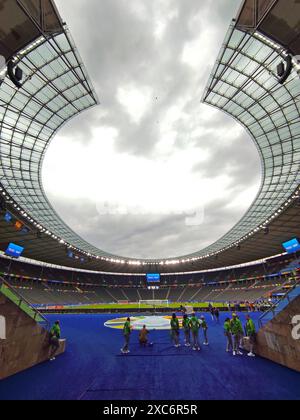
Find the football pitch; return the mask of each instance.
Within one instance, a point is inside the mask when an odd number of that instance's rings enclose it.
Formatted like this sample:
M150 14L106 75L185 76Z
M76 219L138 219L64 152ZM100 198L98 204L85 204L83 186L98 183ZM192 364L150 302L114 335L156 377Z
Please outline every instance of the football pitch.
M113 309L126 310L143 309L148 310L146 309L161 308L167 308L177 310L182 306L185 307L190 307L196 310L208 310L210 304L205 302L195 303L178 302L176 303L169 303L168 305L164 304L143 304L135 303L121 304L117 303L105 304L98 304L76 305L65 305L64 309L90 310L108 310ZM227 308L227 305L224 303L214 303L214 307L221 309ZM240 305L242 309L246 305L241 305Z

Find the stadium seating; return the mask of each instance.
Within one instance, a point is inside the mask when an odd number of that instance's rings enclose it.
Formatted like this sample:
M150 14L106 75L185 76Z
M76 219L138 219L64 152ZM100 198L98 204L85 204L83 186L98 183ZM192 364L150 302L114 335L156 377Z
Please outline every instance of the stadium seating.
M179 288L162 288L158 290L149 290L146 288L135 289L107 287L93 287L88 290L83 288L77 288L70 286L51 287L46 284L36 281L24 286L23 280L13 279L8 281L13 287L17 288L19 293L34 304L51 304L55 305L68 304L116 303L120 301L137 302L140 300L168 300L172 303L181 302L197 302L208 301L215 302L254 301L262 297L268 296L268 293L283 285L283 282L278 283L273 280L259 284L255 281L252 286L245 285L236 287L233 283L227 286L220 285L218 286L187 286Z
M31 264L5 258L0 258L0 274L27 299L34 304L65 305L91 304L98 303L138 302L142 300L168 300L172 303L181 302L222 302L255 301L263 297L269 297L272 292L277 291L284 287L293 272L300 267L300 257L286 255L270 259L261 264L257 264L211 272L185 274L181 275L166 275L161 277L161 284L159 289L151 289L147 287L145 276L115 276L92 272L73 271Z

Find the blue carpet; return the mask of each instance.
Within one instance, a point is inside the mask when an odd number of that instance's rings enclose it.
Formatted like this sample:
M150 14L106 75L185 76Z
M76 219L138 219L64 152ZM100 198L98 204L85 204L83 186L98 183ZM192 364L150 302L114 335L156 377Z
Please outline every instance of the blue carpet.
M103 322L119 317L115 315L78 315L48 316L51 322L60 319L63 335L68 341L67 352L54 362L47 362L0 382L0 399L43 400L55 399L108 400L159 400L249 399L300 399L300 374L261 358L250 359L245 356L235 358L225 352L225 340L222 327L226 314L222 314L220 326L212 321L210 316L206 315L209 327L210 347L202 347L202 351L198 353L184 347L177 349L171 346L169 333L165 331L152 331L151 340L155 342L153 347L141 349L137 342L137 332L132 333L131 344L131 354L124 356L120 355L120 349L123 344L122 332L104 327ZM244 324L245 315L241 314L241 318ZM258 319L258 313L253 316Z

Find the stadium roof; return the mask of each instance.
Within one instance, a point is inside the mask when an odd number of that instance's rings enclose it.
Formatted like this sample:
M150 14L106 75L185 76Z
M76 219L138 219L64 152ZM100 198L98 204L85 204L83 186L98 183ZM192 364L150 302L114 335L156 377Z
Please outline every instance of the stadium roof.
M17 53L33 42L43 33L49 35L62 32L62 22L54 3L50 0L43 0L42 2L35 0L18 0L16 1L2 2L0 17L1 30L0 35L0 55L4 56L6 60L10 59Z
M280 242L300 233L298 215L290 213L297 207L299 180L300 144L299 95L300 91L299 66L297 58L291 55L297 53L298 21L292 17L300 15L299 5L295 0L257 1L245 0L237 19L231 25L203 96L203 102L218 108L228 114L245 127L255 143L261 158L263 179L260 190L252 206L240 221L222 238L207 248L190 255L168 260L150 260L140 261L114 256L98 249L84 241L63 222L52 208L45 194L41 179L41 170L44 156L51 140L61 126L74 116L99 102L66 26L62 22L52 0L40 3L32 0L14 0L6 3L0 14L0 22L10 20L6 33L0 37L0 47L6 58L23 70L26 77L20 90L6 76L0 88L1 137L0 148L2 196L6 199L8 207L30 226L32 233L39 232L40 241L31 242L27 251L31 258L35 257L33 250L36 249L36 259L66 264L66 248L70 248L79 255L85 256L94 268L120 271L120 266L124 271L133 270L147 271L156 265L160 271L180 271L229 265L271 255L280 252ZM281 62L284 70L291 66L291 72L284 83L280 83L276 71ZM274 225L280 234L266 237L266 227ZM262 249L252 241L263 236ZM249 243L257 249L246 248ZM4 248L4 234L0 242ZM46 247L46 252L41 252L41 247ZM276 219L282 222L276 227ZM285 220L283 213L289 214Z
M285 212L271 222L267 232L260 230L241 244L239 248L235 247L227 250L218 255L200 260L178 264L160 264L156 265L142 264L130 264L122 263L120 259L112 264L109 259L103 260L92 258L86 258L84 262L77 258L69 258L64 245L59 244L44 232L38 236L33 229L28 233L23 233L21 229L16 229L13 223L7 223L2 216L0 219L0 249L5 251L8 243L13 242L18 244L25 248L24 255L25 257L39 261L67 267L73 267L79 269L117 273L130 273L159 272L164 273L196 271L227 267L250 262L276 255L285 252L281 244L296 236L296 232L299 232L300 220L300 202L294 201L292 206L289 206Z

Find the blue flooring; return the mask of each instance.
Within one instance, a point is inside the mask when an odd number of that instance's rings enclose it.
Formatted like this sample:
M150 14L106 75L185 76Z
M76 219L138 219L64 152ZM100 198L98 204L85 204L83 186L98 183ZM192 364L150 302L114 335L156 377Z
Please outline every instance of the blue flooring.
M151 348L141 349L137 342L137 332L132 333L131 344L131 354L124 356L119 354L123 343L122 331L104 327L104 321L119 317L115 315L76 315L48 316L52 322L60 318L63 335L68 341L67 352L52 362L47 362L0 382L0 399L43 400L73 399L90 400L180 400L235 399L300 399L300 374L264 359L260 358L235 357L225 352L225 341L222 325L227 314L221 314L220 326L212 321L210 316L206 315L209 327L210 347L202 347L202 351L198 353L184 347L177 349L171 346L169 333L165 331L153 331L150 338L156 344ZM246 315L242 314L241 319L244 323ZM254 314L256 320L260 314Z

